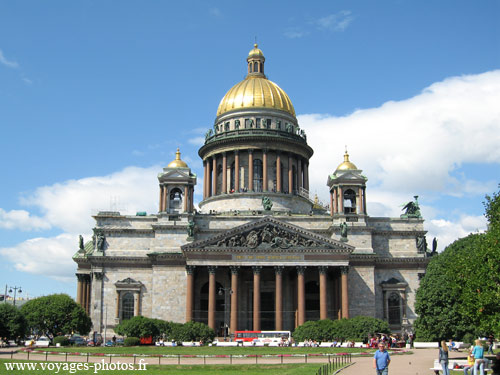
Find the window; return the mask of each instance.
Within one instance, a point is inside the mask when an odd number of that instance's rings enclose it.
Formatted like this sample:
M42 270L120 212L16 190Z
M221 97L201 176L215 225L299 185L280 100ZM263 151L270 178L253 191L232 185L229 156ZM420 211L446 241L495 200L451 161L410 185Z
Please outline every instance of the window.
M254 72L258 72L258 62L254 62Z
M388 323L391 325L397 325L401 324L401 299L398 293L394 292L389 296L388 301Z
M170 197L169 208L173 210L174 212L180 208L182 204L182 193L180 189L178 188L173 188L170 193Z
M253 162L253 190L257 192L262 192L263 190L263 164L261 160L256 158Z
M261 120L260 118L256 118L256 128L260 128L261 126Z
M122 300L122 320L127 320L133 317L134 317L134 297L132 293L128 292L123 295Z

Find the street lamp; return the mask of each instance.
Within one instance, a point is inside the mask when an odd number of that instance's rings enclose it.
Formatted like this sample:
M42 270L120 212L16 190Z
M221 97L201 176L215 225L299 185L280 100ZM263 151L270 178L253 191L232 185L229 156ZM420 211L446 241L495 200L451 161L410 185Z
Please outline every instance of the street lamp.
M230 288L224 288L220 287L218 290L218 295L221 295L220 296L224 295L224 341L226 341L227 337L228 326L227 319L227 315L228 311L227 306L229 306L229 300L230 296L233 292L234 291Z
M12 293L14 289L14 296L13 303L14 307L16 303L16 298L17 290L19 290L19 293L22 293L21 287L16 287L18 286L12 287L11 285L9 292L10 293Z

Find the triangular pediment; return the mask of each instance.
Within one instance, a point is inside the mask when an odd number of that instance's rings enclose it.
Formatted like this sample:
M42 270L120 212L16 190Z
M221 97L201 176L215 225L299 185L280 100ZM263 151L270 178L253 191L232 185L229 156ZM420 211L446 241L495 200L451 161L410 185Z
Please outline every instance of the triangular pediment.
M233 250L248 251L271 251L275 250L282 251L330 251L344 253L351 253L355 248L346 244L306 230L300 227L278 219L269 216L242 225L218 234L206 239L192 242L181 247L182 251L186 252L195 251L229 251Z
M191 177L191 174L189 173L189 169L184 170L174 169L173 170L167 171L164 172L159 174L158 178L162 180L167 179L186 179Z

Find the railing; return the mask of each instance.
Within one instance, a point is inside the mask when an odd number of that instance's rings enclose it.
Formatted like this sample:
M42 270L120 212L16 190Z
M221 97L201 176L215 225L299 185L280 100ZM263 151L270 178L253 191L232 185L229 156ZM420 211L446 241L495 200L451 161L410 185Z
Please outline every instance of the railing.
M276 136L306 143L306 140L303 136L287 132L285 130L267 129L240 129L234 130L220 132L216 134L213 134L205 138L205 144L211 143L211 142L223 139L244 136L262 136L260 137Z
M348 354L338 356L334 356L332 359L329 355L328 359L328 363L327 363L323 365L317 370L316 374L319 375L329 375L333 374L334 371L340 368L345 366L347 364L352 362L352 356L350 353L346 353Z

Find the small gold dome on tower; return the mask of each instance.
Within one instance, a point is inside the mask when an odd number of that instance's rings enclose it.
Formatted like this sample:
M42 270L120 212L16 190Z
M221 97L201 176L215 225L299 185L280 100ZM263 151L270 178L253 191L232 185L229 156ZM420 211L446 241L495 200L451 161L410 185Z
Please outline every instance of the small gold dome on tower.
M255 57L260 57L264 58L263 51L258 48L258 44L254 44L254 48L249 52L248 58Z
M176 159L170 163L169 163L167 167L170 168L188 168L188 166L185 162L181 160L180 156L181 154L179 148L177 148L176 155Z
M357 170L358 169L355 164L351 163L349 159L349 155L346 148L346 150L344 156L344 161L337 167L336 171L355 170Z

